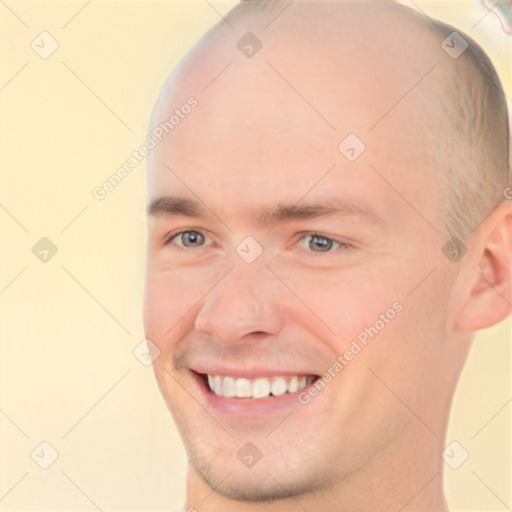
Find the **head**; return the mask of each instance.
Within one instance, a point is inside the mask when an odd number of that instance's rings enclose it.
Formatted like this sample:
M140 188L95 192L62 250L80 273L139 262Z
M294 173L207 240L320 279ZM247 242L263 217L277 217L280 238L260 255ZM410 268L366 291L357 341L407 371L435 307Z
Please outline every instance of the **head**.
M281 2L242 2L195 46L168 79L154 109L150 130L166 122L181 105L192 105L176 114L181 118L148 157L148 255L145 306L145 334L161 351L153 364L157 382L181 434L193 472L220 496L246 501L278 500L296 496L334 496L341 482L377 481L396 464L412 465L411 444L422 443L426 467L437 464L455 387L476 331L502 321L510 312L510 211L502 193L509 184L508 122L504 95L492 65L477 44L464 35L468 48L455 60L440 45L454 30L392 2L295 2L284 10ZM233 384L242 395L255 386L265 396L265 377L278 395L283 376L290 393L262 398L220 398L208 388L207 375L228 395ZM308 387L297 390L295 377L308 378Z

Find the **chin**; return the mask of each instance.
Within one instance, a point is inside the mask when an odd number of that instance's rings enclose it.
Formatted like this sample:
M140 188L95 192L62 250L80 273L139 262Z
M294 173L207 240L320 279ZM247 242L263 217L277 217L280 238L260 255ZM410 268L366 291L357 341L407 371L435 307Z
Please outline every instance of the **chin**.
M310 493L321 486L312 482L305 481L306 475L300 476L300 482L275 476L276 471L275 464L269 469L262 467L257 471L253 469L240 468L238 460L233 464L228 464L216 462L207 464L204 458L196 457L190 457L189 462L202 480L215 492L223 497L244 502L259 502L283 500Z

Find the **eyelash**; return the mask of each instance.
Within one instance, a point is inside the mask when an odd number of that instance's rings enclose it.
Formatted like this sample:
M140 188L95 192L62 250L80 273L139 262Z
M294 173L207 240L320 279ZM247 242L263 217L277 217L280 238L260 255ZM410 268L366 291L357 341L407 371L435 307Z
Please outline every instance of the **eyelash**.
M336 249L327 251L320 251L316 254L327 254L335 252L337 250L349 250L354 248L354 246L348 243L337 240L334 238L315 232L308 232L303 234L297 243L298 244L304 240L308 237L316 237L324 239L340 246ZM164 243L165 246L169 245L176 239L181 235L185 233L198 233L204 237L206 241L209 237L203 233L199 230L190 229L186 229L170 234L165 238ZM180 246L177 247L182 250L194 249L194 247L189 248ZM309 253L315 254L315 251L304 251Z

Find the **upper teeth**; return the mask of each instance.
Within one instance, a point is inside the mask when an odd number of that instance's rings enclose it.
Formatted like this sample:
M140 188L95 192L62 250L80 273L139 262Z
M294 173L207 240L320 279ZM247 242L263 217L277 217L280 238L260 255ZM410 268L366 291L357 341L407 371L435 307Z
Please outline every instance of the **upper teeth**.
M314 376L300 376L263 378L263 377L254 379L227 377L216 375L208 375L208 383L210 388L216 395L228 398L236 397L241 398L265 398L271 395L276 396L280 396L289 393L294 393L303 389L314 380Z

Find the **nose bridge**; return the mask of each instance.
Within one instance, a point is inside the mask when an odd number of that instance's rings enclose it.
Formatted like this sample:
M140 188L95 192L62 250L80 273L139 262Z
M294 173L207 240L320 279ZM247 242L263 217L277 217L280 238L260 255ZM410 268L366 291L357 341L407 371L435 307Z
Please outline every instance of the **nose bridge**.
M195 322L196 329L208 333L216 338L219 342L228 343L235 342L247 334L256 332L274 334L280 330L281 324L279 289L276 285L276 280L266 265L265 260L248 263L235 255L231 267L205 297Z

